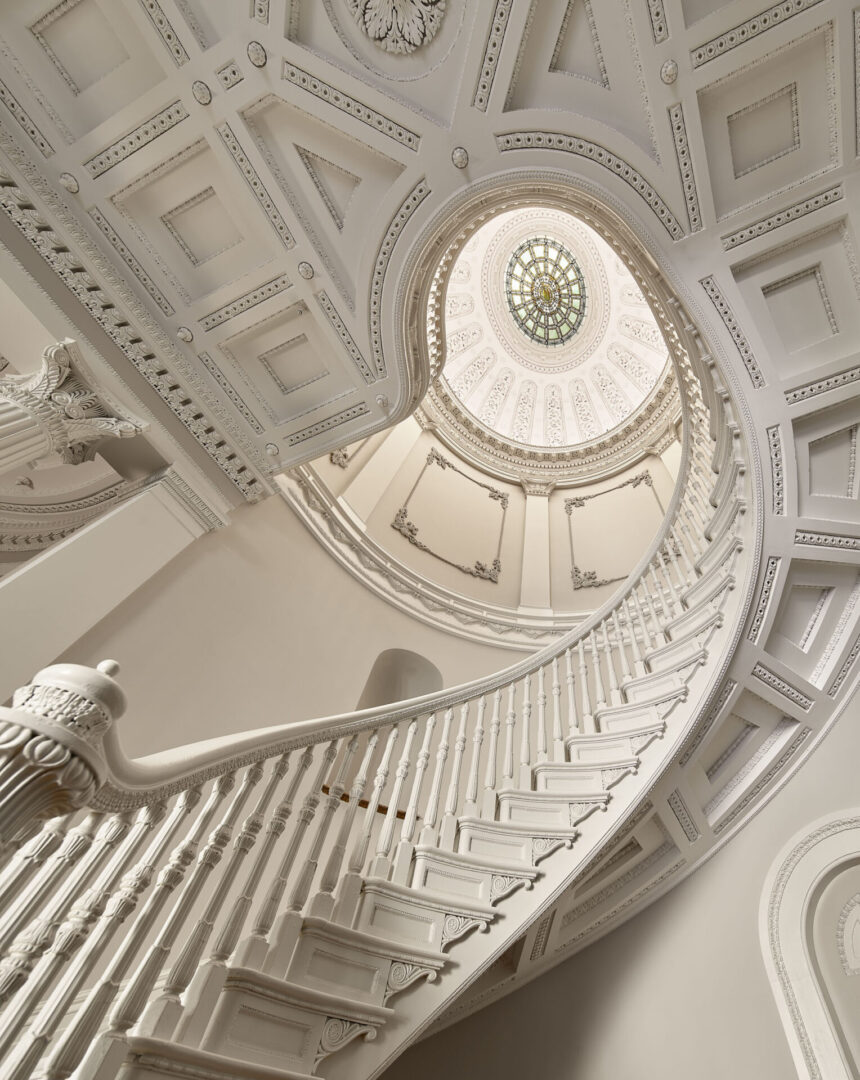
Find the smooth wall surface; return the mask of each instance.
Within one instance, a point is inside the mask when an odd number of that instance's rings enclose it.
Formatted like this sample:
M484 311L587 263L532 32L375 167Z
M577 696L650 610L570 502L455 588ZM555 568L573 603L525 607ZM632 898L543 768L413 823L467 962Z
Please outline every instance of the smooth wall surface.
M290 721L337 714L354 709L376 658L386 648L408 649L425 657L441 671L445 686L453 686L515 663L521 654L480 645L436 630L405 615L372 594L331 559L278 496L237 511L229 528L201 537L65 652L61 659L91 665L108 656L121 663L120 680L128 695L130 709L120 722L120 737L128 754L135 756L209 737ZM97 589L98 567L92 566L93 587ZM123 557L138 558L132 546Z
M765 970L759 939L759 906L765 879L774 860L799 831L811 831L813 822L830 813L860 806L856 764L860 750L860 706L856 693L841 719L801 770L748 825L702 868L634 919L517 992L410 1049L384 1075L384 1080L433 1080L444 1075L480 1080L792 1080L797 1076Z

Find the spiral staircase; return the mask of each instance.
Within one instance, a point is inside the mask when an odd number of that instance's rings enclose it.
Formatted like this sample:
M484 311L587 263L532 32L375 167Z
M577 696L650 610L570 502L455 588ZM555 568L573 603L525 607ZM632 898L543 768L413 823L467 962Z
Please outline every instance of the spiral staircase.
M4 834L30 838L7 846L0 923L3 1075L18 1080L30 1077L194 1076L291 1078L375 1076L547 910L608 842L635 821L654 783L701 719L744 611L736 585L753 574L745 452L728 393L716 382L691 325L677 314L663 326L674 342L685 416L684 465L670 512L652 548L607 607L563 639L496 676L393 706L252 733L190 748L156 764L124 760L109 724L123 702L110 662L97 671L62 664L42 671L3 714L3 741L22 748L2 776L7 793L27 775L19 755L37 756L46 717L78 709L75 748L101 746L104 768L80 810L19 831L37 806L8 798Z
M729 839L829 730L856 686L859 538L856 506L857 368L856 163L840 126L856 89L857 12L834 0L798 0L759 11L687 2L603 6L448 0L448 14L415 52L389 55L330 0L276 0L248 5L145 0L98 7L103 44L121 36L129 55L77 90L61 73L64 39L32 4L11 5L2 27L13 60L0 85L0 253L20 294L72 343L77 370L95 366L104 421L150 428L145 470L133 480L103 465L64 487L65 501L14 491L15 546L50 556L58 538L145 493L169 519L180 503L200 532L222 528L235 508L301 479L306 462L384 431L425 401L430 419L440 416L446 285L473 224L535 203L575 214L607 238L642 290L673 361L684 431L677 486L658 534L612 597L573 629L504 671L423 697L353 713L258 728L138 759L125 756L113 725L126 706L116 664L47 666L0 711L0 1076L7 1080L159 1078L371 1080L430 1028L451 1022L555 963L661 894ZM66 571L61 611L41 638L14 642L14 678L63 653L165 562L129 581L110 578L106 601L78 621L67 616L89 586ZM300 314L308 333L300 360L314 376L289 401L257 362ZM358 194L335 206L321 181L330 158L355 167ZM827 596L806 621L783 599L812 585ZM784 150L769 157L771 115L786 126ZM792 97L779 89L791 64L804 74ZM35 451L8 441L3 447L21 464ZM51 529L31 530L32 516L49 511Z

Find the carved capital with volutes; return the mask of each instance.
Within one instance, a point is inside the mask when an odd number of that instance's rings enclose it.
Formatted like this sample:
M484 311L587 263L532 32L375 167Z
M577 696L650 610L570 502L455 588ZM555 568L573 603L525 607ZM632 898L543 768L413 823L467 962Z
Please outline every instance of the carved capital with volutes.
M41 444L22 443L21 452L25 457L24 462L10 462L8 467L26 463L26 453L34 454L30 462L56 453L64 463L77 464L94 458L97 443L106 438L129 438L141 433L144 425L129 415L120 415L120 409L113 403L109 406L104 396L85 379L81 369L81 358L74 341L66 340L50 346L44 350L40 369L36 373L19 375L0 372L0 400L26 414L42 436Z
M73 664L57 664L41 670L28 685L15 691L12 707L0 707L0 846L10 842L29 821L59 816L86 805L107 775L102 749L103 737L126 708L125 694L114 678L120 667L109 659L92 668Z

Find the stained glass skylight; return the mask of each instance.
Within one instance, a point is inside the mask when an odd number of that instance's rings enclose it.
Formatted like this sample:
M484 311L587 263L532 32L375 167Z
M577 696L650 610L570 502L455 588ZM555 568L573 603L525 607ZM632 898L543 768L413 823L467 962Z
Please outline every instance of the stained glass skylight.
M564 245L547 237L528 238L519 245L511 256L505 275L505 288L509 309L519 329L535 343L551 346L563 345L575 334L583 320L586 308L586 288L582 273L574 257Z

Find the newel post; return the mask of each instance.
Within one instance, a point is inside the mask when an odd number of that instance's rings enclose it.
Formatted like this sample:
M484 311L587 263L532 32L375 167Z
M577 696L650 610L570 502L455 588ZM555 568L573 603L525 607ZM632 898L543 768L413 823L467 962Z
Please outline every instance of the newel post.
M104 660L96 669L74 664L54 664L37 673L30 684L15 691L12 708L0 706L0 851L29 823L65 814L86 805L107 775L102 750L102 738L126 707L125 695L113 677L120 670L116 661Z

